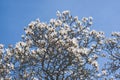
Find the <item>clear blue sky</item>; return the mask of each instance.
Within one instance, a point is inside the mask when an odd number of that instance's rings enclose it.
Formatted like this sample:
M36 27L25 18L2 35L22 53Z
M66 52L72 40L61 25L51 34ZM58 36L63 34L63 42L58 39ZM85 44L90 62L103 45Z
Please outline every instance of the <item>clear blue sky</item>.
M20 40L21 40L21 35L25 33L24 32L23 28L28 25L31 21L36 19L38 18L43 22L47 22L52 18L56 18L56 11L59 10L59 11L70 10L72 15L74 16L78 16L80 20L83 17L87 17L92 16L94 19L93 29L97 30L101 30L105 32L108 36L112 31L120 31L120 0L0 0L0 43L2 43L6 45L9 44L14 44Z

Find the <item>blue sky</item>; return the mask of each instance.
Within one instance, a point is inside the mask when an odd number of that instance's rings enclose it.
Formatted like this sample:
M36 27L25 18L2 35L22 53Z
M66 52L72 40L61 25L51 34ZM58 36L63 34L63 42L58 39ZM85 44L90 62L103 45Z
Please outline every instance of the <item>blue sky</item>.
M52 18L56 18L56 11L58 10L62 12L62 11L66 10L70 10L72 15L74 16L78 16L80 20L83 17L87 17L92 16L94 19L92 28L96 30L100 30L104 31L108 36L112 31L120 31L120 0L0 0L0 43L7 45L10 44L14 44L19 41L21 40L21 35L24 34L24 27L28 25L31 21L35 20L38 18L43 22L47 22Z

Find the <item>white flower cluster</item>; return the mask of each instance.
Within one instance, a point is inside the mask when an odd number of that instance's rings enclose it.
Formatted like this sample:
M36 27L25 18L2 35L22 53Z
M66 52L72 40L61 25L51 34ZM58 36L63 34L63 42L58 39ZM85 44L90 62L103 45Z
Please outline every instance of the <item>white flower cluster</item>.
M111 76L115 76L113 77L117 80L118 79L119 80L120 78L120 77L117 76L120 76L120 75L116 76L118 74L120 74L120 32L112 32L111 37L111 38L106 39L105 42L105 50L109 53L106 55L110 55L107 57L111 60L108 61L106 71L107 69L109 73ZM105 74L105 73L103 70L104 74ZM114 78L110 78L112 79Z

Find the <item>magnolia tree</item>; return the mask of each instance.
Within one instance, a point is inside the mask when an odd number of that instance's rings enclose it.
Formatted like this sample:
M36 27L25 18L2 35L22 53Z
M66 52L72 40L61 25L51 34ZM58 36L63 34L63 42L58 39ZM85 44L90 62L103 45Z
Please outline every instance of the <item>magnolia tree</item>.
M57 18L55 19L51 19L49 23L40 22L39 20L33 21L24 29L25 31L25 35L22 35L22 41L18 42L15 46L9 45L7 49L6 50L2 44L0 44L0 79L2 80L6 79L7 80L19 80L17 79L24 80L75 80L90 80L107 79L112 80L111 76L112 76L117 79L120 79L119 75L120 73L120 33L118 32L113 33L114 38L109 39L105 37L103 32L100 31L90 30L90 26L92 25L92 17L86 18L85 17L80 21L77 16L73 18L69 11L63 11L61 14L58 10L57 12ZM100 63L99 59L104 58L102 57L106 57L108 59L104 66L102 67Z
M107 71L108 74L106 75L108 76L112 75L110 76L114 77L112 78L116 80L117 78L119 80L120 78L120 32L113 32L111 35L112 37L105 40L105 50L108 54L108 58L110 59L105 65L105 67Z

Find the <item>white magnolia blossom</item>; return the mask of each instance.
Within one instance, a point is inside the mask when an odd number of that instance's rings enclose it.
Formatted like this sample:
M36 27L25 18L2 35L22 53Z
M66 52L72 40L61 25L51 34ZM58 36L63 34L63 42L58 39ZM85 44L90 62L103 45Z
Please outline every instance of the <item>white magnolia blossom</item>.
M65 11L63 11L62 14L65 15L69 15L71 13L67 10Z
M83 22L87 22L88 20L88 18L84 17L82 19Z
M5 50L8 55L12 55L12 53L10 49L7 49Z
M103 75L107 75L106 69L105 71L103 68L102 73Z
M24 42L20 42L16 43L16 48L23 47L27 46L26 45L26 43Z

